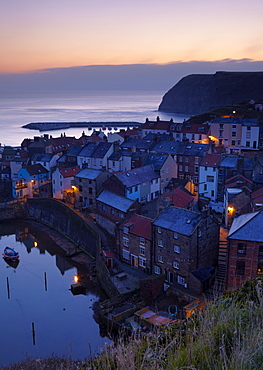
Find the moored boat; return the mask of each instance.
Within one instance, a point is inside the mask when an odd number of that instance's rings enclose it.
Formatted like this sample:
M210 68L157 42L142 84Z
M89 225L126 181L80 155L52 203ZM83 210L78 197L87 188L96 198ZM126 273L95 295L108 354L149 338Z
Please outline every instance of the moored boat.
M3 255L2 253L4 259L10 261L14 261L19 259L19 253L12 248L8 247L5 247L4 251Z

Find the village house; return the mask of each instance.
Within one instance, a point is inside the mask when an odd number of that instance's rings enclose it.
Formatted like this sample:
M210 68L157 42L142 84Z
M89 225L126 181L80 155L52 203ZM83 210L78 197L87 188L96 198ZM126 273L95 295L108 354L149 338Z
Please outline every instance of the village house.
M224 203L224 209L225 215L224 222L226 227L228 228L232 225L233 220L236 216L250 212L251 196L251 190L246 187L238 188L234 188L230 187L232 188L226 188L225 190Z
M211 139L215 141L217 145L223 145L226 149L227 153L232 154L237 154L241 152L241 149L258 149L259 133L259 124L257 119L245 119L233 116L229 116L216 118L212 121L211 126Z
M198 191L199 197L201 197L209 200L216 201L217 199L218 180L219 164L221 160L221 156L218 154L207 154L201 161L199 168L199 174Z
M141 203L149 202L155 198L160 194L160 179L159 175L155 172L152 165L148 165L128 171L126 171L114 174L107 180L103 184L104 189L114 192L120 195L129 199L136 200Z
M178 187L171 190L165 192L161 197L161 201L159 207L160 210L167 207L168 205L172 205L179 208L185 208L183 209L193 210L194 206L194 198L191 193L190 193L183 187Z
M199 295L203 293L209 286L213 277L213 271L217 264L219 236L219 225L210 213L208 208L200 213L193 212L185 209L170 206L162 211L153 222L153 270L155 274L165 274L167 283L176 288L182 289L184 293Z
M54 155L49 153L35 153L32 158L31 160L31 164L40 164L50 172L52 168L56 167L56 162L59 157L58 155Z
M186 140L186 141L194 143L205 144L209 144L210 127L210 123L206 122L202 123L197 123L185 122L183 126L182 131L183 136L182 141Z
M129 264L133 267L143 269L147 273L151 273L152 247L152 219L135 213L120 227L119 236L119 255L121 260Z
M227 238L228 242L227 289L238 289L246 280L255 278L257 275L261 275L263 272L263 235L262 231L263 217L263 211L258 211L252 213L244 214L234 219Z
M22 198L26 196L31 197L39 195L39 187L45 184L49 181L49 175L50 177L49 171L40 164L33 165L28 165L20 169L17 174L17 177L14 177L12 182L13 194L13 198Z
M181 147L179 149L177 154L178 174L178 178L183 178L190 179L194 184L196 193L198 191L199 171L199 166L203 158L207 153L209 149L209 144L185 143L181 143Z
M77 156L77 161L78 165L82 168L86 166L89 168L98 169L106 168L107 166L107 161L114 149L114 145L112 143L108 143L103 141L104 142L94 143L89 143L84 146Z
M52 180L53 198L62 199L66 200L69 196L70 198L70 203L74 204L74 196L75 198L74 189L74 176L80 171L80 167L71 167L67 168L61 168L63 169L56 168L56 169L52 174Z
M109 173L107 171L91 169L89 168L85 168L78 172L74 177L74 183L75 203L75 207L81 209L86 208L93 213L96 209L96 198L97 194L101 191L103 182L109 177Z
M177 177L177 164L174 160L170 154L164 155L152 153L148 154L142 164L143 166L152 165L156 173L159 175L160 179L160 190L162 194L164 190L164 189L171 179Z
M116 194L107 190L103 189L99 194L96 199L96 219L97 223L107 230L109 233L115 237L117 237L118 230L121 225L131 214L135 213L140 213L141 206L135 199L135 201Z
M138 152L145 153L149 153L156 142L153 140L137 139L133 138L129 138L126 140L121 144L120 143L120 148L125 151Z
M173 125L173 119L166 121L160 119L158 115L156 121L152 121L147 118L146 119L145 123L140 127L142 131L142 136L143 138L149 134L149 133L154 134L165 134L169 132L170 130L171 125Z
M112 173L117 172L130 170L132 167L132 155L133 153L125 151L118 149L117 149L113 151L113 153L108 157L107 164L107 168L108 172Z

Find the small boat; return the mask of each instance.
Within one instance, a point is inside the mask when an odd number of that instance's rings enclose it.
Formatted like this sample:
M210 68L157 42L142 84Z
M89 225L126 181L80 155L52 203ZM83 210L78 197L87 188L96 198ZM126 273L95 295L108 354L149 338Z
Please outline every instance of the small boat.
M19 253L14 250L14 249L9 247L5 247L4 252L2 255L3 255L3 259L11 261L14 261L19 259Z

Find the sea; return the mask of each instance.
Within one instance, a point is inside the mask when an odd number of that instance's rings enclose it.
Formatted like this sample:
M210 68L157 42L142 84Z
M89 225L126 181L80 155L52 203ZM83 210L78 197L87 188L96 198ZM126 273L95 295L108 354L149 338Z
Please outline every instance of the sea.
M125 122L136 122L143 123L147 119L155 121L158 115L162 120L170 120L172 117L175 122L181 122L187 117L182 115L170 114L158 111L158 107L165 92L161 91L78 91L73 90L69 91L52 91L22 92L4 93L0 94L0 144L7 146L19 146L24 138L31 138L47 133L55 137L62 135L80 137L84 131L86 135L90 135L93 131L88 131L88 128L72 128L56 130L52 130L44 132L22 128L23 125L33 122Z

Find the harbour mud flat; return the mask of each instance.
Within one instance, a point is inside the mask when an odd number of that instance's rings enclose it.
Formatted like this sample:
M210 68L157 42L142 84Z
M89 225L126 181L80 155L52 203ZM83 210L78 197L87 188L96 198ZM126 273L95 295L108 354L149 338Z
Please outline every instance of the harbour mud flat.
M54 130L61 129L74 128L87 127L91 128L102 127L108 128L113 127L138 127L143 124L142 123L131 121L118 122L114 121L110 122L94 122L90 121L90 122L86 121L88 122L33 122L22 126L22 128L31 129L42 131Z

